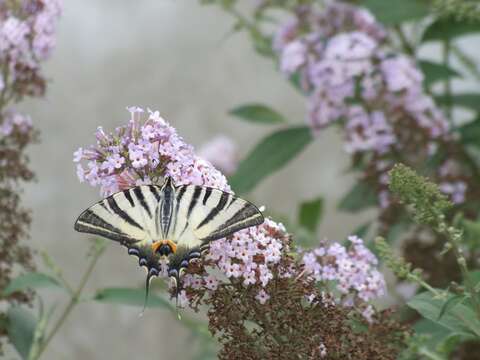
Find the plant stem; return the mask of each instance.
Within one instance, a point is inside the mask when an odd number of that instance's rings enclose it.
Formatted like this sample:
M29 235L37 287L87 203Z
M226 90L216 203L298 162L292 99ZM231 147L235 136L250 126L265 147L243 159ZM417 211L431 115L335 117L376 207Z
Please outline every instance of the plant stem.
M468 268L465 262L465 259L461 253L459 248L454 244L452 244L455 255L457 259L458 264L461 270L465 285L469 293L471 294L471 298L475 308L477 317L480 321L480 303L475 290L475 286L472 282L471 278L469 276Z
M445 106L446 114L450 122L452 121L452 95L451 80L449 76L445 80L444 89L444 93L446 102ZM449 39L445 39L443 46L443 65L447 68L449 68L450 61L451 43Z
M407 279L413 282L415 282L419 285L423 287L434 295L437 296L441 295L440 294L440 292L431 286L426 282L422 279L410 273L410 274L407 275Z
M75 291L71 296L70 300L49 334L39 347L37 352L29 355L29 360L35 360L39 359L44 350L46 349L51 341L68 317L74 308L79 302L80 296L100 256L103 251L97 251L92 255L92 259L81 279L79 285Z
M471 299L473 303L477 317L480 321L480 302L477 296L475 289L475 285L473 284L469 275L469 271L465 257L461 248L462 236L463 236L462 231L452 226L448 226L444 223L439 223L439 228L440 228L445 230L439 232L444 234L447 238L450 244L456 258L459 267L461 271L465 286L468 292L471 296Z

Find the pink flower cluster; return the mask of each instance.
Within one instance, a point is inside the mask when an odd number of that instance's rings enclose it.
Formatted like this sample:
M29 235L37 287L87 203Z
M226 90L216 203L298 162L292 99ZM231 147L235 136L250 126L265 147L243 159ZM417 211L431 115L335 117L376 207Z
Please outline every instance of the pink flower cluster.
M230 191L226 178L207 161L197 156L194 151L160 115L158 111L148 110L147 116L142 108L135 107L128 108L131 115L127 126L118 127L114 133L107 134L100 126L97 130L96 134L97 144L86 149L80 147L74 154L74 160L77 164L77 174L81 182L86 181L93 186L99 185L104 196L133 186L160 182L163 176L171 176L176 184L190 184L212 186L226 191Z
M27 115L22 114L11 110L5 110L1 115L3 122L0 123L0 136L9 136L16 132L24 135L29 133L33 130L31 118Z
M310 8L293 20L289 20L277 33L275 44L280 55L281 70L289 75L299 71L304 89L311 92L309 99L310 121L312 128L319 129L344 117L350 119L349 114L353 105L348 100L359 97L363 105L372 111L403 112L414 119L419 126L427 130L433 139L446 134L448 128L448 124L429 96L424 93L422 86L423 76L416 67L412 60L403 55L386 52L382 46L385 40L385 31L368 11L354 6L342 3L331 3L325 10L319 11L315 8ZM364 141L362 132L357 130L357 137L350 136L348 140L349 146L353 148L361 148ZM377 148L371 150L384 151L384 142L380 135ZM305 34L300 30L306 25L311 30ZM373 145L375 139L371 135L369 140ZM349 126L347 131L354 128Z
M39 80L39 62L48 59L55 45L55 25L61 13L60 0L21 0L23 1L5 2L0 2L0 63L5 64L6 68L0 75L0 91L6 87L10 87L14 84L18 85L30 81L28 93L37 95L43 93L43 86ZM8 70L8 76L4 76Z
M372 154L375 160L385 160L390 154L401 151L411 143L411 135L404 133L414 128L415 137L421 136L425 154L433 155L439 142L449 139L449 124L430 96L423 89L423 75L412 59L402 54L393 52L387 45L386 31L367 10L349 4L331 1L325 8L320 9L312 5L300 6L293 18L287 20L275 35L274 46L279 55L280 68L288 76L295 74L299 76L301 86L308 95L308 120L313 130L319 131L333 122L345 127L345 151L354 154ZM386 185L380 184L379 200L384 208L390 205L386 193ZM447 191L458 193L462 190L456 188ZM379 172L377 176L382 177L385 173ZM458 202L462 196L456 196Z
M351 244L348 248L336 243L329 246L323 245L311 251L305 253L303 257L303 261L305 265L305 270L314 277L316 281L325 282L336 282L336 288L342 296L353 295L355 297L340 300L346 300L345 304L354 303L358 299L363 301L367 301L378 298L384 295L386 290L384 277L376 268L378 262L375 256L363 245L363 240L355 236L350 236L348 239Z
M213 241L210 245L209 252L204 259L221 273L211 274L206 277L187 274L184 279L184 285L187 290L197 290L202 288L208 291L215 291L220 282L225 281L240 283L246 288L250 286L255 287L257 293L255 297L261 304L265 304L270 297L265 288L274 277L274 273L278 268L283 254L287 249L288 238L284 226L267 218L262 225L239 231L230 237ZM280 277L290 277L293 273L289 269L282 269Z

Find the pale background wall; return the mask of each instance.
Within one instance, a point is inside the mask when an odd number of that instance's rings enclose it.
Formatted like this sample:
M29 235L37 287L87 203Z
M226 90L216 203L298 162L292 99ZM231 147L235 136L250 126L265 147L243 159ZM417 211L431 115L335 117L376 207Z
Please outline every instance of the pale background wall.
M93 133L99 124L108 129L124 124L128 118L125 106L136 105L156 109L177 128L187 141L197 146L220 132L235 138L243 157L269 129L243 123L228 116L227 111L234 106L251 101L265 102L284 113L292 123L302 124L305 116L304 101L287 83L269 62L254 53L245 34L225 38L232 25L231 19L215 7L203 7L193 0L123 0L109 1L87 0L77 1L65 0L65 10L59 28L58 45L53 57L45 66L45 72L51 80L45 101L34 101L25 106L41 132L42 143L31 148L31 161L39 181L27 187L25 198L27 205L33 208L32 246L47 250L74 284L87 264L84 255L87 249L86 236L74 232L72 226L78 213L99 198L97 190L78 182L72 161L72 151L94 141ZM173 317L160 311L149 310L143 318L138 318L139 309L86 303L78 307L54 341L44 359L189 359L192 351L186 332ZM297 160L263 183L251 196L254 202L293 216L297 202L322 194L327 200L326 216L321 226L321 235L333 239L343 239L362 220L356 217L335 213L334 204L354 180L343 173L348 164L348 158L341 150L338 134L331 130L325 132ZM88 290L110 286L141 286L145 275L126 254L125 249L111 245L102 258L88 285ZM54 294L52 300L61 298L61 294ZM63 306L63 300L56 303Z

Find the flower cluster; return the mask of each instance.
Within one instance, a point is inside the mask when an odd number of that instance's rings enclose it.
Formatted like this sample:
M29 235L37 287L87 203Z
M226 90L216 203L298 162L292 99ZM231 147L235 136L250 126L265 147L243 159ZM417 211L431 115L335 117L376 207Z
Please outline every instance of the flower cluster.
M316 281L323 282L334 282L339 293L344 297L349 295L353 295L353 297L341 299L347 304L353 304L359 300L368 301L385 295L385 281L383 275L376 269L377 263L377 259L370 250L365 247L362 240L356 236L350 236L348 239L351 245L348 249L337 243L328 246L324 245L317 248L304 254L303 259L305 266L305 270L314 277Z
M267 218L262 225L239 231L228 238L220 239L211 243L209 251L205 258L206 264L220 271L221 276L216 276L211 273L204 277L194 274L185 275L184 285L188 294L192 290L200 289L202 286L208 290L216 290L218 283L226 278L235 283L240 284L245 287L254 287L257 293L255 297L262 305L271 297L265 289L281 266L281 261L288 247L289 239L283 226ZM293 275L287 268L279 275L283 277L289 277Z
M344 117L350 119L349 113L355 105L348 102L357 96L364 107L370 109L372 113L380 111L391 113L400 111L414 120L427 134L432 140L447 133L448 124L431 99L423 90L422 85L423 76L418 70L412 60L403 55L387 52L382 46L385 41L386 32L368 11L348 4L333 2L320 12L315 8L301 8L295 22L289 21L279 30L275 44L280 55L281 68L288 76L296 72L300 73L304 89L311 92L309 100L310 114L309 118L312 128L319 129ZM371 150L385 151L383 142L380 137L378 150L374 146ZM361 142L363 131L356 131ZM304 33L300 30L306 27L311 30ZM347 130L355 130L354 126L347 126ZM292 23L297 24L292 30ZM371 143L375 144L372 138Z
M386 29L366 10L346 3L332 1L324 8L320 9L313 5L298 6L294 17L287 20L277 31L274 40L274 47L279 56L280 68L287 76L297 74L303 89L308 95L308 121L313 130L317 132L333 123L342 125L345 135L345 148L357 161L361 156L368 157L364 177L376 190L380 207L385 209L392 205L385 179L386 173L401 153L405 161L422 163L436 152L440 145L452 143L451 130L447 119L424 89L423 84L424 77L412 59L405 55L394 51L388 45ZM450 178L443 188L445 192L452 195L455 202L461 203L468 188L467 183L451 173L442 175Z
M40 73L39 63L49 57L55 45L55 25L61 13L61 8L59 0L24 0L26 1L4 2L0 3L0 64L2 64L2 72L0 76L0 91L7 90L8 97L20 98L25 95L36 96L43 94L45 87L45 81Z
M32 133L33 130L31 118L27 115L7 110L3 114L3 121L0 125L0 135L5 137L10 136L15 136L14 133L18 136L24 136Z
M0 1L0 250L0 289L5 287L19 269L33 270L30 248L18 242L28 236L28 227L31 219L28 211L20 206L20 181L31 181L34 175L28 167L28 159L25 153L26 147L37 139L30 117L19 112L12 105L27 96L41 96L45 90L45 81L40 72L40 62L46 60L55 45L55 23L61 12L58 0L23 0L21 1ZM21 292L16 292L2 300L13 302L28 302L32 294ZM0 336L5 335L1 331Z
M96 133L97 144L86 149L80 147L74 154L74 160L77 164L77 174L81 182L86 181L93 186L99 185L104 196L136 185L156 183L164 176L170 176L176 184L191 184L215 187L226 191L230 190L225 177L213 167L211 163L197 156L194 152L192 146L185 143L175 130L160 116L159 112L148 110L148 117L145 122L141 120L145 110L137 107L128 108L131 115L128 125L116 128L115 133L106 134L100 126ZM82 165L82 161L86 163L86 167Z

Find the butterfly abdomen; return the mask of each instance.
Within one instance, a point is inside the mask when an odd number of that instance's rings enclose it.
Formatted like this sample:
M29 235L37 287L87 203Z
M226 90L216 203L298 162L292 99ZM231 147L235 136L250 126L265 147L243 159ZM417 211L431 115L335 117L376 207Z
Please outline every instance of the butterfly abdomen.
M164 238L168 236L172 222L172 216L174 209L174 202L175 190L171 182L170 177L168 179L160 190L162 195L160 198L161 199L159 208L160 210L160 219L161 233Z

